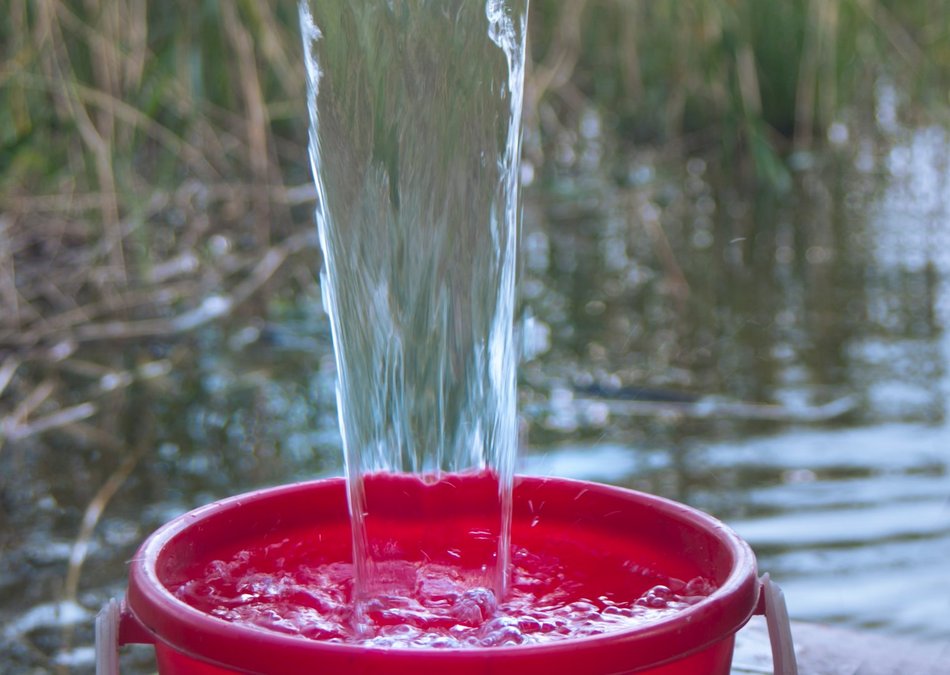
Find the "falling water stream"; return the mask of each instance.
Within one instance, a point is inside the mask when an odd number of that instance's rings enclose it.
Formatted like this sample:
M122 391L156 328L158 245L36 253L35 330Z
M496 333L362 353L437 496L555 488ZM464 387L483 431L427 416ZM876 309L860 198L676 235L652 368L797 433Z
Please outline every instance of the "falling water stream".
M516 251L519 227L518 184L527 0L450 1L404 0L399 2L302 0L299 5L307 73L311 163L318 194L316 217L324 259L321 283L331 324L338 379L337 398L354 543L355 598L378 603L401 597L416 585L417 574L395 550L387 516L394 505L377 503L373 487L395 474L410 475L429 485L477 474L494 483L470 533L492 544L470 561L465 583L502 597L508 572L510 507L516 445L514 313ZM420 521L435 517L422 499L397 505Z

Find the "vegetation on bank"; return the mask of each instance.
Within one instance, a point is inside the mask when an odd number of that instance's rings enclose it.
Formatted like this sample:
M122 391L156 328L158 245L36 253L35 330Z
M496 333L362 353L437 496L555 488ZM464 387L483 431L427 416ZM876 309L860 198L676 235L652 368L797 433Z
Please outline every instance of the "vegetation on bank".
M913 107L904 114L945 117L950 100L950 24L946 21L950 7L946 0L789 0L775 3L755 0L693 0L689 2L646 2L634 0L577 0L568 4L552 0L533 0L534 103L551 105L556 114L539 116L541 132L557 132L544 123L561 124L575 111L592 104L605 115L610 131L635 146L660 146L675 153L713 154L735 168L749 162L759 183L776 188L783 180L783 158L791 151L823 145L828 127L846 115L859 122L874 116L875 90L882 79L895 81Z
M277 274L311 283L316 264L306 145L304 88L295 3L228 0L148 2L144 0L2 0L0 30L0 357L0 438L21 438L98 414L103 374L120 384L135 381L152 360L129 356L135 346L187 332L259 299ZM629 150L660 148L673 156L714 155L760 186L780 188L787 183L786 154L823 143L828 127L842 116L873 118L875 84L888 77L914 105L904 113L936 117L946 108L950 65L950 0L693 0L689 2L648 2L644 0L532 0L530 68L525 110L531 158L543 167L562 136L576 135L586 111L596 111L604 134ZM77 365L87 345L122 344L124 349L97 351L96 364ZM253 311L267 312L261 300Z

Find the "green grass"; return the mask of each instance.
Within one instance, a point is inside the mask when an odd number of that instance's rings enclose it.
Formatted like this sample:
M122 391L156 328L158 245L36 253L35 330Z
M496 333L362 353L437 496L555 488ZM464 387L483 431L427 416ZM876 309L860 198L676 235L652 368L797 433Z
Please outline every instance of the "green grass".
M245 0L172 0L159 4L138 0L104 0L98 3L69 3L62 0L3 0L0 41L4 45L0 73L0 182L4 195L102 191L115 194L115 202L97 206L107 225L144 198L150 186L172 187L189 177L205 182L248 180L270 184L305 180L303 90L294 2L262 3ZM772 151L819 142L827 125L844 109L867 107L874 80L889 74L905 88L908 98L930 109L946 106L950 51L949 0L696 0L668 4L627 0L534 0L532 10L533 96L527 103L551 103L565 119L581 100L601 108L621 137L640 144L686 144L730 155L757 157L756 143Z
M823 143L827 126L845 116L872 116L874 84L883 77L892 79L902 90L909 105L906 115L945 119L950 79L950 3L945 0L793 0L694 0L690 2L635 2L624 0L586 0L573 4L576 20L559 0L533 0L533 49L536 81L546 84L551 70L564 69L539 99L555 107L559 119L569 118L581 102L594 104L607 118L612 131L635 146L650 145L711 154L735 166L750 162L760 185L780 187L787 182L782 157L793 149L809 149Z

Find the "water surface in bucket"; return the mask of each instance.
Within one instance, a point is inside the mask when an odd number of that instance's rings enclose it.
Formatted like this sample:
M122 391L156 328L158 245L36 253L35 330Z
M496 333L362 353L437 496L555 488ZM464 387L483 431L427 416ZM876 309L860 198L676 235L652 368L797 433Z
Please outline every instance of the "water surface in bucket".
M514 546L512 553L513 568L509 592L504 603L497 604L492 589L477 586L471 568L436 561L395 561L387 572L401 576L411 595L379 595L364 606L367 622L353 622L353 567L349 562L327 561L325 549L317 549L304 538L291 537L260 547L236 551L232 556L202 564L202 570L173 589L178 597L190 605L226 620L313 639L380 647L475 648L541 643L601 634L636 627L668 617L708 596L716 587L702 576L686 581L667 577L622 559L590 566L565 563L565 559L587 553L580 549L555 552L540 539L527 546ZM461 553L446 552L449 558Z

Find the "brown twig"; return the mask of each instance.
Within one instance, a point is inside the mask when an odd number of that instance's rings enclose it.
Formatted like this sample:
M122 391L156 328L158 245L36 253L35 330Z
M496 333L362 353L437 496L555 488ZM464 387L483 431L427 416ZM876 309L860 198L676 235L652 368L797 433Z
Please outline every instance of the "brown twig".
M85 509L79 531L70 551L69 564L64 584L62 603L76 603L82 570L96 526L109 503L128 478L144 454L148 443L142 442L134 451L128 455L101 486ZM63 627L60 649L61 653L68 652L72 645L73 624L68 624ZM148 438L148 434L143 434L142 439Z
M9 384L16 372L21 362L15 356L7 356L0 367L0 394L1 396Z
M8 440L17 441L55 429L64 427L74 423L94 416L98 411L98 407L90 401L58 410L55 412L35 419L29 423L15 423L7 426L8 420L0 420L0 433Z
M635 197L629 200L628 211L632 220L636 216L646 231L653 245L653 249L663 269L667 287L674 298L682 305L690 293L689 283L678 262L675 254L660 220L659 211L650 205L645 208L637 208L639 201Z
M6 425L18 425L23 423L40 406L48 399L55 389L55 383L50 379L46 379L36 386L30 394L24 399L20 403L4 423Z
M22 330L11 330L5 333L0 333L0 344L18 347L29 347L50 339L68 339L68 334L76 327L87 323L107 312L114 311L126 311L145 306L167 306L181 298L193 295L197 284L193 281L173 282L141 290L133 290L111 299L102 299L47 317L39 316L34 324Z
M96 525L99 521L108 503L123 484L144 454L140 448L127 456L102 485L87 506L82 519L79 532L73 544L69 559L69 567L64 585L64 601L75 601L82 567L88 552L88 546Z
M119 225L118 191L113 167L112 130L115 120L113 102L117 100L112 93L111 86L106 88L109 105L100 106L95 121L81 98L76 93L76 79L68 50L53 50L50 58L54 79L53 84L60 90L63 102L85 146L92 155L101 196L100 210L103 221L112 281L124 284L127 278L123 239ZM58 14L48 1L41 2L49 30L48 38L53 41L64 41ZM111 78L111 69L104 51L94 49L93 65L101 84ZM106 291L110 290L111 284L105 284Z
M172 362L164 359L145 363L132 370L114 370L82 362L71 361L64 368L73 372L98 378L98 386L91 400L75 405L65 407L27 422L28 414L52 395L54 387L51 381L46 382L35 390L11 415L0 419L0 440L17 441L55 429L66 429L97 414L101 408L94 400L138 382L150 380L168 375L172 369ZM1 379L7 366L5 362L0 372Z
M220 278L247 268L247 263L232 255L217 261L217 267L207 267L200 279L193 278L203 265L184 238L180 244L186 248L184 254L155 265L145 280L146 288L136 288L81 304L61 302L64 298L77 299L97 256L96 245L61 250L52 275L48 266L36 267L19 282L37 293L27 300L54 301L48 305L62 307L61 311L40 313L18 298L22 310L16 322L7 317L0 319L0 345L21 349L34 347L42 342L69 340L81 342L113 338L161 336L183 332L227 313L236 305L246 300L249 293L257 292L287 257L306 247L315 247L315 239L308 227L268 250L252 264L250 276L235 287L230 295L209 295L207 289L220 285ZM95 321L104 315L116 315L141 307L166 308L184 297L207 296L199 306L177 316L141 320ZM288 205L307 203L315 197L312 185L290 186L269 186L270 197L275 201ZM203 199L235 199L242 191L239 185L215 185ZM166 193L155 201L162 208L173 202L187 201L192 187ZM24 223L21 235L5 239L13 246L26 247L27 227ZM43 236L48 247L51 237Z
M71 81L70 86L72 95L81 103L101 108L110 108L118 119L141 130L146 135L163 146L170 152L178 155L199 175L207 179L222 178L221 174L206 157L204 153L170 129L151 118L144 112L124 101L117 99L108 93L83 85L76 81ZM16 72L16 78L27 86L49 91L55 94L59 86L55 80L41 78L24 73ZM105 195L101 193L91 193L100 199Z
M11 243L11 232L13 228L11 221L6 215L0 214L0 308L4 313L12 317L12 323L14 327L18 327L20 323L19 300L19 295L16 285L16 268Z
M234 0L224 0L219 4L225 31L237 55L237 65L240 75L239 79L246 113L246 125L248 162L257 186L266 186L269 182L270 163L268 156L269 121L259 78L253 40L250 33L240 19ZM265 191L256 186L252 193L256 218L258 242L266 246L270 239L270 204Z
M235 286L230 295L209 295L196 307L171 318L160 318L135 321L113 321L80 325L73 331L73 336L78 342L168 336L187 332L227 315L265 284L290 256L306 248L315 248L316 244L310 232L300 232L268 250L251 271L247 278Z
M149 202L142 215L146 217L153 215L173 204L186 201L190 194L200 189L204 198L209 202L232 200L247 193L256 187L265 189L270 201L286 206L294 206L314 202L316 198L316 191L312 183L288 186L282 184L258 186L248 183L238 182L203 184L197 186L192 182L185 184L174 190L163 190L157 189L151 192ZM101 196L98 192L66 194L42 194L18 195L0 194L0 204L17 213L53 213L62 212L77 213L96 209Z
M526 83L525 102L525 110L530 115L535 115L538 103L549 90L557 89L569 81L580 57L581 37L581 17L587 5L587 0L575 0L564 5L552 42L543 61L534 65Z

